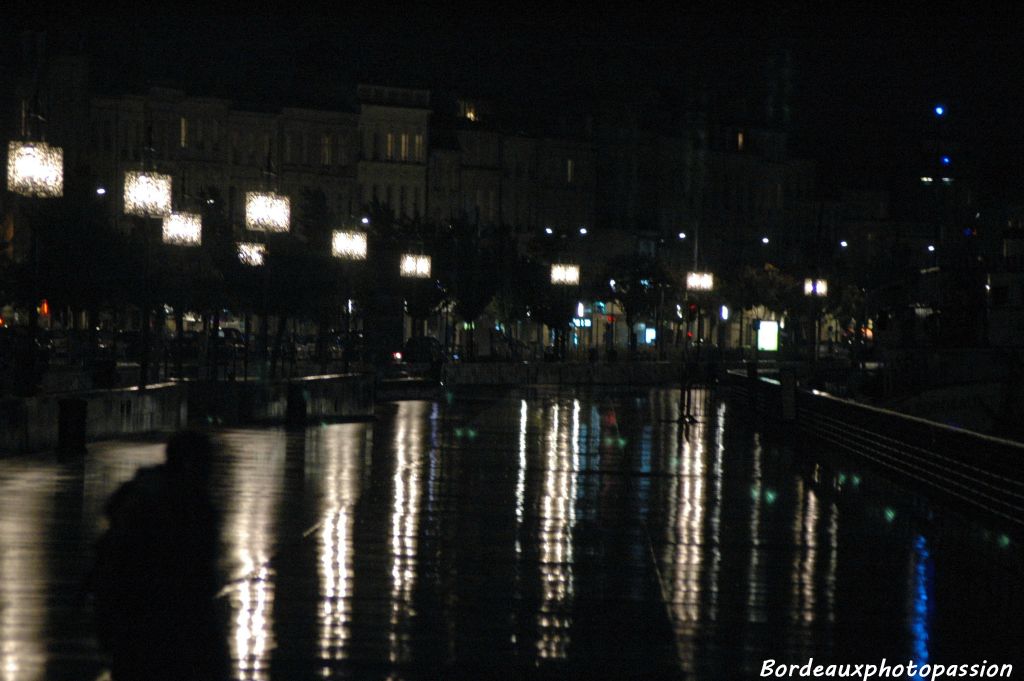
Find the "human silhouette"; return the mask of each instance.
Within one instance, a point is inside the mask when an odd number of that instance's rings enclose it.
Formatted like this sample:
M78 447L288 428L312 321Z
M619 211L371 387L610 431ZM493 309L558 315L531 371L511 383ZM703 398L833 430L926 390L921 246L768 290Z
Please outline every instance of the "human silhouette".
M97 629L101 644L111 656L111 670L114 681L161 680L217 681L228 678L225 619L215 598L220 582L216 566L220 533L219 516L210 498L209 475L215 448L208 436L192 430L173 434L166 447L166 463L142 469L112 495L104 510L110 526L98 542L93 581Z

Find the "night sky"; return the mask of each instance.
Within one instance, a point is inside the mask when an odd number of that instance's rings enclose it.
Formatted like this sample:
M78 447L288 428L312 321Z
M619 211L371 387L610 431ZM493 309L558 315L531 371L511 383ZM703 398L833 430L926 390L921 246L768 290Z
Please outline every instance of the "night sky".
M109 92L140 91L153 82L178 87L189 93L226 96L245 106L344 106L356 82L376 82L466 92L527 109L572 108L591 98L655 91L668 100L685 97L695 82L740 98L761 78L763 55L779 48L791 50L794 75L792 152L822 160L824 188L846 185L884 188L903 168L901 161L921 146L934 102L947 105L952 134L961 141L983 185L1001 196L1013 196L1024 187L1021 71L1024 55L1020 16L849 14L814 19L804 15L592 13L518 10L462 12L394 6L369 12L341 5L328 17L313 16L246 18L194 14L189 17L69 15L58 23L39 17L10 22L4 29L3 63L18 63L17 35L22 27L47 28L50 52L77 51L92 56L95 88Z

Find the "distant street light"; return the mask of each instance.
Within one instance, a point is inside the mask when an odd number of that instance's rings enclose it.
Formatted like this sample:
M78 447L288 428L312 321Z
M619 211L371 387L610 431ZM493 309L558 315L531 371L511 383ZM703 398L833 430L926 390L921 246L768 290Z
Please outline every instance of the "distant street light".
M845 248L844 249L848 247L848 242L845 240L841 240L840 243L841 248Z
M26 141L10 141L8 147L7 170L7 187L9 191L28 197L46 198L61 197L63 193L63 151L61 147L52 146L44 142Z
M367 236L365 232L351 231L343 231L335 230L332 234L332 255L338 258L350 260L365 260L367 256Z
M587 235L588 233L588 231L586 227L582 227L579 229L579 233L582 235Z
M813 300L817 298L822 298L828 295L828 285L827 280L807 278L804 283L804 294ZM820 310L817 304L814 304L814 336L812 354L812 359L816 362L818 358L819 351L820 331Z
M686 239L686 235L687 236L685 232L679 232L678 235L678 239L682 240Z
M237 244L237 251L238 257L241 263L248 266L258 267L263 265L266 252L266 247L263 243L247 242L241 242Z
M430 256L408 253L402 255L400 266L400 274L403 277L416 278L429 278L431 274L431 260Z
M580 270L579 266L570 264L553 264L551 268L551 283L557 285L578 285L580 280Z
M544 231L545 231L545 234L550 235L554 234L553 233L553 229L550 227L546 227Z
M362 224L366 225L370 223L370 219L367 217L363 217L361 220Z
M805 295L822 297L827 296L828 290L828 284L826 279L816 279L806 278L804 284L804 291Z
M290 198L271 191L262 191L260 192L245 192L245 211L246 227L253 231L263 231L279 233L288 232L290 228Z
M768 236L765 236L761 238L761 243L765 245L769 244L770 241Z
M690 291L708 291L712 290L714 285L713 274L708 272L688 272L686 279L686 288Z
M945 113L945 107L941 105L937 105L934 107L934 111L935 115L940 117L944 115Z
M96 190L96 194L102 196L106 194L107 190L103 187L98 187Z
M172 245L185 246L199 246L201 242L202 220L200 214L188 212L173 212L169 215L164 217L162 233L164 243Z
M141 171L126 171L124 183L124 214L145 218L162 218L170 215L172 211L172 179L171 175L145 170Z
M936 249L934 245L929 244L926 249L930 252L934 252Z

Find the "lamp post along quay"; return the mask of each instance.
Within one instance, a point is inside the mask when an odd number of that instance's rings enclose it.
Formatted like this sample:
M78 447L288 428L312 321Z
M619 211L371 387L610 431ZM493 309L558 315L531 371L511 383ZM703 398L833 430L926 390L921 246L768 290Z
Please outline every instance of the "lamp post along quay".
M331 249L333 257L344 263L359 262L366 261L368 254L368 236L366 232L357 230L334 230L332 234ZM347 373L349 368L348 359L351 340L351 288L348 271L343 271L344 282L343 286L345 293L344 300L348 302L341 305L345 333L344 337L346 346L342 348L343 373Z
M559 262L551 265L551 285L562 288L569 287L579 287L581 279L581 275L580 266L576 264ZM560 329L556 331L557 348L557 355L560 361L564 361L566 352L566 338L565 329ZM564 300L559 297L559 301Z
M819 357L820 317L820 308L819 301L828 296L828 282L824 279L818 279L806 278L804 282L804 295L809 298L812 310L813 322L813 332L812 361L816 363Z
M135 218L137 227L143 239L143 265L141 295L140 326L139 389L144 390L148 382L151 313L153 304L150 277L151 249L148 220L171 217L172 210L172 193L173 179L171 175L160 173L155 170L153 159L152 126L146 126L146 145L143 151L142 169L136 170L127 170L124 175L123 206L124 213Z
M261 298L263 308L261 338L261 348L265 370L267 361L269 332L269 314L267 306L266 273L262 269L267 251L265 233L287 234L291 227L291 201L289 197L280 193L278 177L273 168L271 147L268 145L261 190L245 192L245 226L248 231L258 233L264 238L261 242L250 241L238 243L238 253L241 263L260 268Z
M185 252L191 251L201 246L202 242L202 217L201 213L185 210L173 211L162 219L162 241L165 246ZM175 374L180 380L183 376L182 356L183 334L183 312L180 299L175 306L175 350L174 354L175 366ZM187 190L186 177L182 175L179 206L190 204L191 198Z
M36 200L63 197L64 183L64 167L63 148L45 143L43 131L44 118L38 113L38 107L29 108L24 99L21 106L21 120L20 139L8 143L6 171L7 190L27 199L29 207L33 207ZM21 359L16 364L16 372L20 379L16 381L19 392L34 393L38 383L39 373L37 366L39 359L37 350L39 290L39 223L30 225L30 256L32 260L32 276L31 299L29 303L29 332L26 346L20 354Z
M690 315L687 314L687 338L684 350L686 359L684 363L681 384L680 411L679 420L688 423L696 423L696 418L692 411L692 390L696 369L697 359L690 354ZM694 296L694 301L689 304L696 308L697 336L701 335L702 319L701 315L700 296L714 291L714 273L703 271L689 271L686 275L686 288L688 293Z

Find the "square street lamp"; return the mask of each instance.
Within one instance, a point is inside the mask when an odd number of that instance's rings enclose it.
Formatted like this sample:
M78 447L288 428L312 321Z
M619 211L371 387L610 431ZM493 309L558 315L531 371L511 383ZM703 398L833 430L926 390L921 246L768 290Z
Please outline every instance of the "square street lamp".
M350 260L365 260L367 257L367 237L366 233L357 231L346 231L334 230L332 236L332 255L338 258Z
M263 243L245 242L239 242L237 246L238 257L241 263L248 266L258 267L264 265L264 257L266 253L266 247Z
M555 285L578 285L580 280L580 268L578 265L566 264L553 264L551 268L551 283Z
M251 231L288 232L290 228L290 199L286 196L270 191L263 191L259 192L245 192L245 211L246 227Z
M827 280L821 279L816 279L806 278L804 284L804 293L808 296L817 296L822 297L827 296L828 290Z
M714 284L713 274L708 272L688 272L686 279L686 288L690 291L709 291L713 290Z
M201 246L202 219L200 214L188 212L172 212L171 214L163 218L163 242L171 245L186 246Z
M155 218L169 216L172 211L172 176L165 174L147 171L126 171L124 189L124 213L132 216Z
M402 255L400 266L400 273L402 277L421 278L428 278L431 274L431 256L406 253Z
M44 142L23 141L25 142L10 141L8 146L7 169L7 187L9 191L26 196L44 198L59 197L63 196L63 151L61 147L51 146Z

